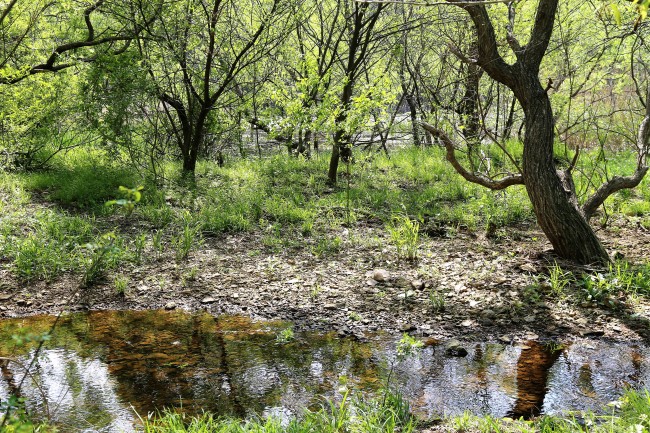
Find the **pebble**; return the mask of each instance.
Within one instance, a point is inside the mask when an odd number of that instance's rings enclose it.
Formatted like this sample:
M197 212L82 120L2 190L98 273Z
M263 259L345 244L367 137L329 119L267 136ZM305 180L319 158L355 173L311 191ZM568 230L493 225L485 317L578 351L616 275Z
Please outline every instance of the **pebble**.
M389 272L383 269L376 269L373 271L373 275L372 277L375 281L382 282L388 281L390 279L390 275Z
M211 297L206 297L201 300L201 303L206 304L208 304L213 303L217 301L215 298Z
M165 310L172 310L176 309L177 306L175 302L168 302L164 307Z
M445 346L445 353L447 356L460 357L464 357L468 355L467 351L461 344L458 340L454 339L448 342Z
M414 280L412 281L411 282L411 286L416 290L423 290L425 287L425 285L423 281L421 280Z

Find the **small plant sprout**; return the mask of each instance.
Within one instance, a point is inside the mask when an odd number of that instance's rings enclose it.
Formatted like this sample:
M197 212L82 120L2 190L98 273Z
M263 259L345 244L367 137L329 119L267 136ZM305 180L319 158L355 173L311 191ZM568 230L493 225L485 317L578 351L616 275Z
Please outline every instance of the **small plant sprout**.
M410 219L407 215L394 215L387 227L392 242L395 246L397 250L397 255L399 259L412 260L416 260L418 256L419 226L418 221Z
M357 312L351 311L348 315L349 319L356 322L362 320L362 316Z
M276 343L281 344L286 344L294 340L295 336L294 331L292 327L288 327L284 329L277 335L276 339Z
M137 203L139 203L142 197L141 191L145 188L143 186L139 186L135 188L128 188L120 185L119 189L120 193L125 197L117 200L110 200L105 203L106 206L120 206L125 212L127 216L131 215Z
M402 337L398 343L396 348L398 360L403 360L412 356L417 356L419 355L424 344L423 342L405 333L404 333Z
M552 294L560 298L564 297L566 288L571 282L574 276L569 272L564 271L556 262L549 270L549 282Z
M119 275L115 277L113 282L116 293L120 295L124 295L128 285L129 281L128 277L121 275Z
M428 300L430 309L434 312L439 312L445 310L445 300L444 296L441 292L437 290L432 288L429 292Z

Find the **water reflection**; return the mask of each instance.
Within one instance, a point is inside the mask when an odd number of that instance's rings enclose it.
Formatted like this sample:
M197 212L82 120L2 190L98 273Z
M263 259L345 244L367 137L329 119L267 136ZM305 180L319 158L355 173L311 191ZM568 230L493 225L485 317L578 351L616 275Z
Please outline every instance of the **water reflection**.
M241 317L213 317L207 314L190 315L181 312L149 311L144 312L96 312L66 316L34 366L33 377L22 390L33 413L50 414L63 426L62 431L131 431L135 417L133 409L143 415L163 407L176 407L190 413L199 413L204 410L244 417L255 414L288 416L319 405L322 397L336 398L340 377L346 376L356 389L368 392L378 389L385 380L387 369L394 369L393 381L423 415L456 414L465 410L497 416L528 416L570 409L595 408L619 395L626 386L644 387L648 379L646 363L649 353L645 347L582 342L560 350L531 342L523 348L481 343L469 346L466 358L446 358L443 348L426 347L420 357L397 363L394 338L379 338L363 343L324 334L297 334L297 340L288 344L276 344L276 335L287 324L270 322L255 323ZM50 316L0 321L0 356L12 356L27 362L34 348L28 346L14 347L11 334L45 332L53 320ZM14 392L21 373L17 365L4 363L1 367L0 400Z

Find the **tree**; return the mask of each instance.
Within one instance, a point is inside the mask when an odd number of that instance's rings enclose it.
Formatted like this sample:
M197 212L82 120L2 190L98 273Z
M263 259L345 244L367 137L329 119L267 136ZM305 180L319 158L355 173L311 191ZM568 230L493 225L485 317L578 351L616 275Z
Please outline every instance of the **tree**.
M92 62L99 56L108 53L119 54L125 51L133 39L145 26L156 19L158 9L150 7L156 3L152 2L149 8L139 9L146 14L132 14L129 2L107 2L100 0L78 4L69 0L44 1L40 0L11 0L5 5L0 5L0 84L14 84L32 75L51 72L58 72L80 64ZM48 37L42 38L45 33Z
M455 143L440 129L426 123L425 128L432 134L441 139L447 149L447 157L457 171L468 180L496 190L519 184L525 185L539 224L559 256L584 264L608 262L608 255L589 224L589 219L606 198L618 190L636 187L647 172L648 139L650 135L650 113L647 112L639 130L637 145L640 151L636 173L627 177L616 176L605 183L580 207L572 175L578 152L567 169L560 169L555 162L553 149L555 136L554 115L548 93L550 87L544 87L540 81L539 70L553 32L558 0L539 0L528 44L522 45L514 33L514 4L509 3L510 20L507 29L506 40L514 58L514 63L508 63L500 52L494 25L485 5L460 3L461 7L468 13L475 27L477 56L466 60L480 66L492 79L507 86L513 93L524 113L525 136L524 140L521 173L508 175L498 180L467 171L455 157Z
M182 156L184 172L190 174L194 172L199 153L204 144L210 123L215 121L217 110L239 96L232 92L236 79L247 68L256 62L269 57L273 51L282 41L288 21L284 15L286 0L275 0L243 2L232 0L180 0L166 4L160 19L146 28L142 38L138 38L138 47L163 108L172 126L172 131Z
M351 140L351 133L345 124L350 114L351 106L355 85L365 65L369 52L379 39L374 30L385 5L381 4L360 3L355 1L351 7L347 8L346 19L350 36L347 42L347 55L343 56L341 60L344 72L342 89L339 102L340 108L335 120L336 128L333 138L333 146L328 173L328 180L330 184L336 184L339 160L349 161L352 155Z

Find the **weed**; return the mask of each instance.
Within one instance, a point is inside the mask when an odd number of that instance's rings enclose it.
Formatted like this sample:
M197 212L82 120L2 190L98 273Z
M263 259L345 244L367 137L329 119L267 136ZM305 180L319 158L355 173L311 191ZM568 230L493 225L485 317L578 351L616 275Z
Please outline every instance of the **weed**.
M549 270L549 282L551 294L559 299L563 299L566 295L565 290L573 280L573 275L569 272L565 272L556 262Z
M163 230L157 230L153 232L152 238L152 242L154 250L160 255L164 251L163 236Z
M286 344L294 340L295 339L295 335L292 327L290 327L283 329L276 337L276 343L281 344Z
M129 281L128 277L121 275L119 275L114 278L113 282L114 288L116 293L120 295L124 295L128 286Z
M313 254L319 257L327 256L336 254L340 252L342 245L342 240L338 235L332 238L326 237L320 238L316 246L312 250Z
M176 254L176 258L178 261L186 259L189 255L190 251L199 247L203 241L201 233L201 225L197 223L193 223L190 218L189 213L186 213L183 218L183 224L182 231L176 236L172 236L171 243L175 250Z
M81 286L87 287L97 282L102 277L107 268L111 266L113 257L112 256L119 252L119 248L116 244L116 237L114 233L110 232L99 237L96 242L86 244L85 247L89 254L86 267L82 279Z
M362 320L362 316L359 313L352 311L348 313L348 315L349 319L356 322Z
M419 223L416 221L411 219L406 215L396 215L392 217L391 222L387 225L387 229L390 235L391 240L397 249L397 255L399 259L413 260L417 259L418 255Z
M444 311L445 307L445 299L443 294L439 291L435 289L431 288L428 295L429 308L434 312L439 312Z
M134 255L133 259L136 264L142 263L143 254L146 246L146 241L147 239L145 234L138 234L134 239Z

